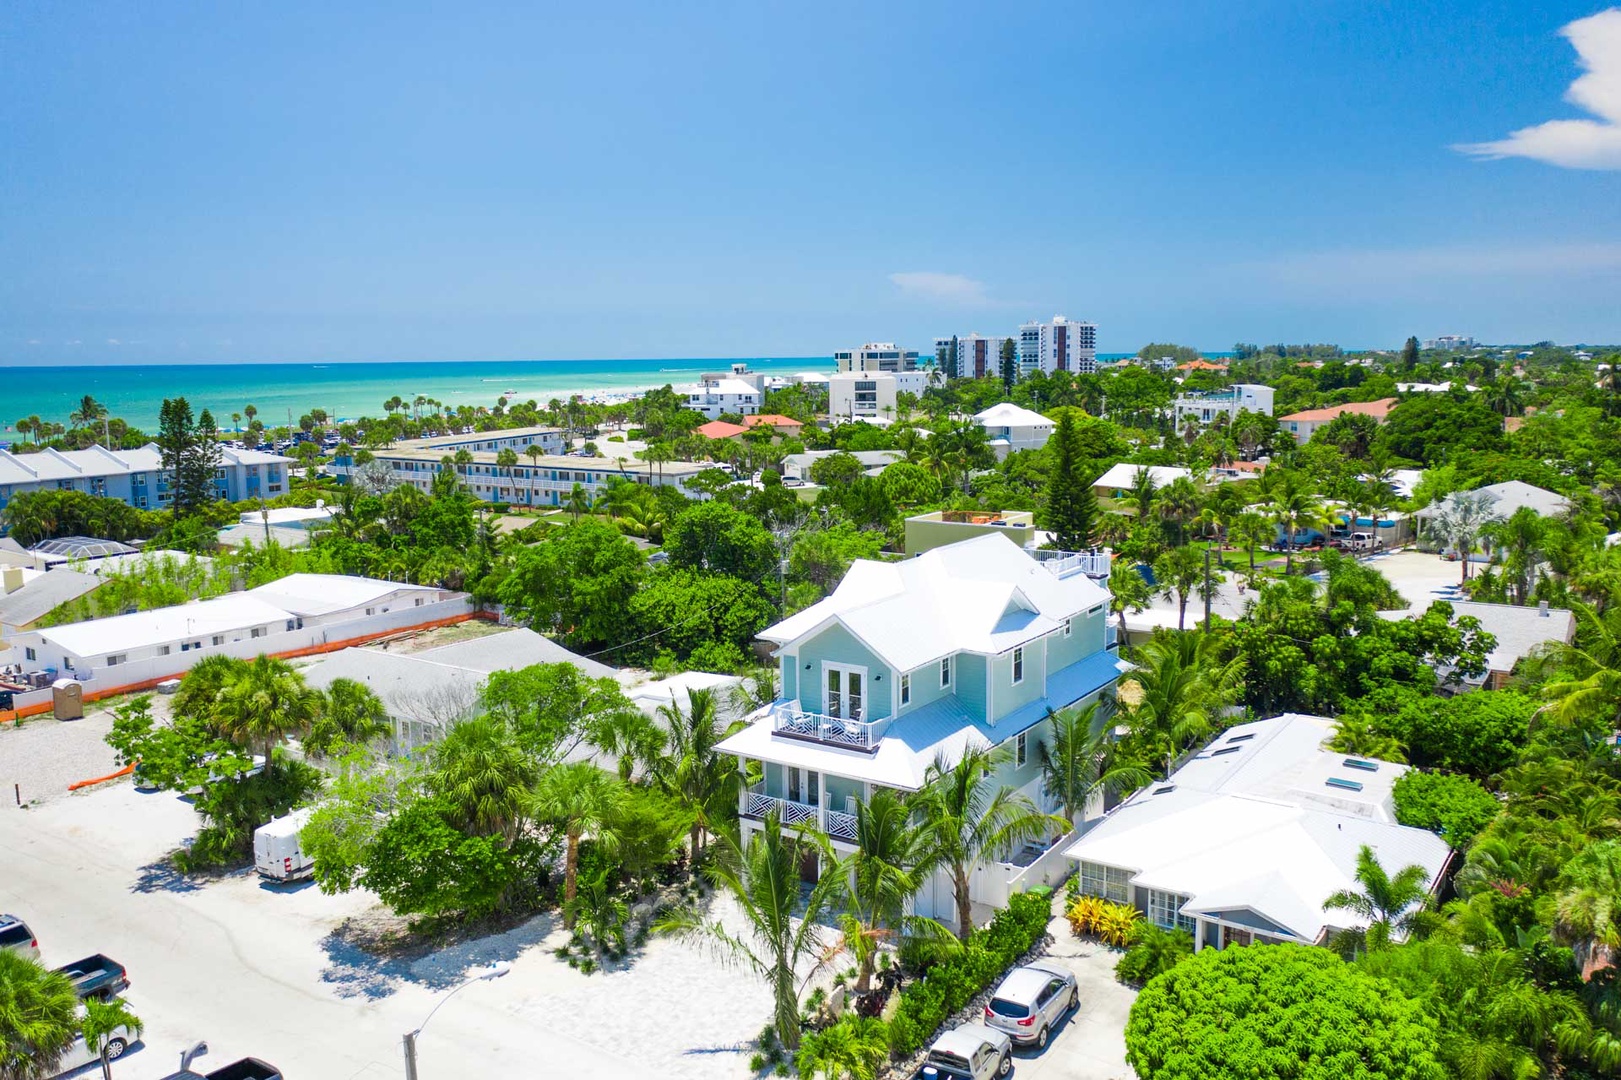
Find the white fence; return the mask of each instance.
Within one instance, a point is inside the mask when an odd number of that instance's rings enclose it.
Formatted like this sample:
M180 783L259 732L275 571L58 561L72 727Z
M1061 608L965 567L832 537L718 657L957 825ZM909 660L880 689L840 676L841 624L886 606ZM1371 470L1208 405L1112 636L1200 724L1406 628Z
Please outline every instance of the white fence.
M1026 866L1011 862L990 862L979 864L971 878L970 889L972 899L977 903L995 907L1005 907L1011 896L1041 885L1055 886L1066 877L1072 867L1063 852L1077 839L1077 833L1071 832L1048 847Z

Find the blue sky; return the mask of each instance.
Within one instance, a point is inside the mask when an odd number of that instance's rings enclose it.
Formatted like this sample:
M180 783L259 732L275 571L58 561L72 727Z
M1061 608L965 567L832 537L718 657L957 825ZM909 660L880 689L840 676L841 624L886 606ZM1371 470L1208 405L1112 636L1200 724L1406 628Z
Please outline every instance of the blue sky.
M1621 341L1621 11L1590 3L1246 2L1171 4L772 4L8 4L0 29L0 363L812 355L874 339L926 349L935 333L1000 330L1057 313L1096 321L1105 352L1165 339L1221 350L1237 340L1396 345L1409 334L1469 333L1484 340Z

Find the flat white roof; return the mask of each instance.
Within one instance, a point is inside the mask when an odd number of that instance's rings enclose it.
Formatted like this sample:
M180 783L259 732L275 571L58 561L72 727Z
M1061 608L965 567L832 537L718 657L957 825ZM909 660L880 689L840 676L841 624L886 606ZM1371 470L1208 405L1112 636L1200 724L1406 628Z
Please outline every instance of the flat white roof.
M249 590L245 593L299 616L313 616L363 606L400 591L412 591L426 593L439 591L427 587L345 575L297 573Z
M236 593L204 601L32 631L44 641L73 656L86 657L109 655L170 643L192 640L205 640L209 637L284 622L290 617L287 611L246 593ZM56 658L47 656L41 659L48 663Z

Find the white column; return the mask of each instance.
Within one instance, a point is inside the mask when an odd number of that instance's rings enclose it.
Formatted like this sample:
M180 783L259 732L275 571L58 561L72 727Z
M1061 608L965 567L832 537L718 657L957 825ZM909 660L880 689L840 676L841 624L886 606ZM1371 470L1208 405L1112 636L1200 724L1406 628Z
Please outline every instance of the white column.
M739 799L739 816L745 815L747 810L749 796L747 774L747 759L739 755L737 761L741 779Z
M826 817L830 802L830 795L826 787L826 778L825 774L820 777L821 787L817 809L817 826L819 830L826 832Z
M1194 951L1197 953L1203 949L1205 942L1205 922L1201 919L1196 919L1196 928L1194 938Z

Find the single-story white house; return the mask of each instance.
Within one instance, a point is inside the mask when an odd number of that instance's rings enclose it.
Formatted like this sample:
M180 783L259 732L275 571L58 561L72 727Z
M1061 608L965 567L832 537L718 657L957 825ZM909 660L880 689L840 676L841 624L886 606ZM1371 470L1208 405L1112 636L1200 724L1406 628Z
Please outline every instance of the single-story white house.
M1139 472L1146 469L1156 489L1163 488L1178 478L1192 478L1192 471L1184 467L1149 465L1122 462L1116 464L1092 483L1096 496L1106 498L1123 498L1129 496Z
M1041 414L1004 401L977 414L972 418L987 434L999 460L1018 450L1037 450L1045 445L1055 429L1055 421Z
M1328 751L1334 722L1324 717L1290 714L1228 728L1164 781L1146 787L1102 817L1087 822L1065 854L1078 865L1081 892L1137 907L1155 925L1188 929L1197 949L1255 942L1322 943L1336 931L1363 925L1352 912L1323 906L1334 893L1359 887L1354 877L1360 848L1368 845L1391 875L1410 865L1422 866L1429 891L1438 889L1453 852L1437 834L1396 823L1391 788L1408 766Z

